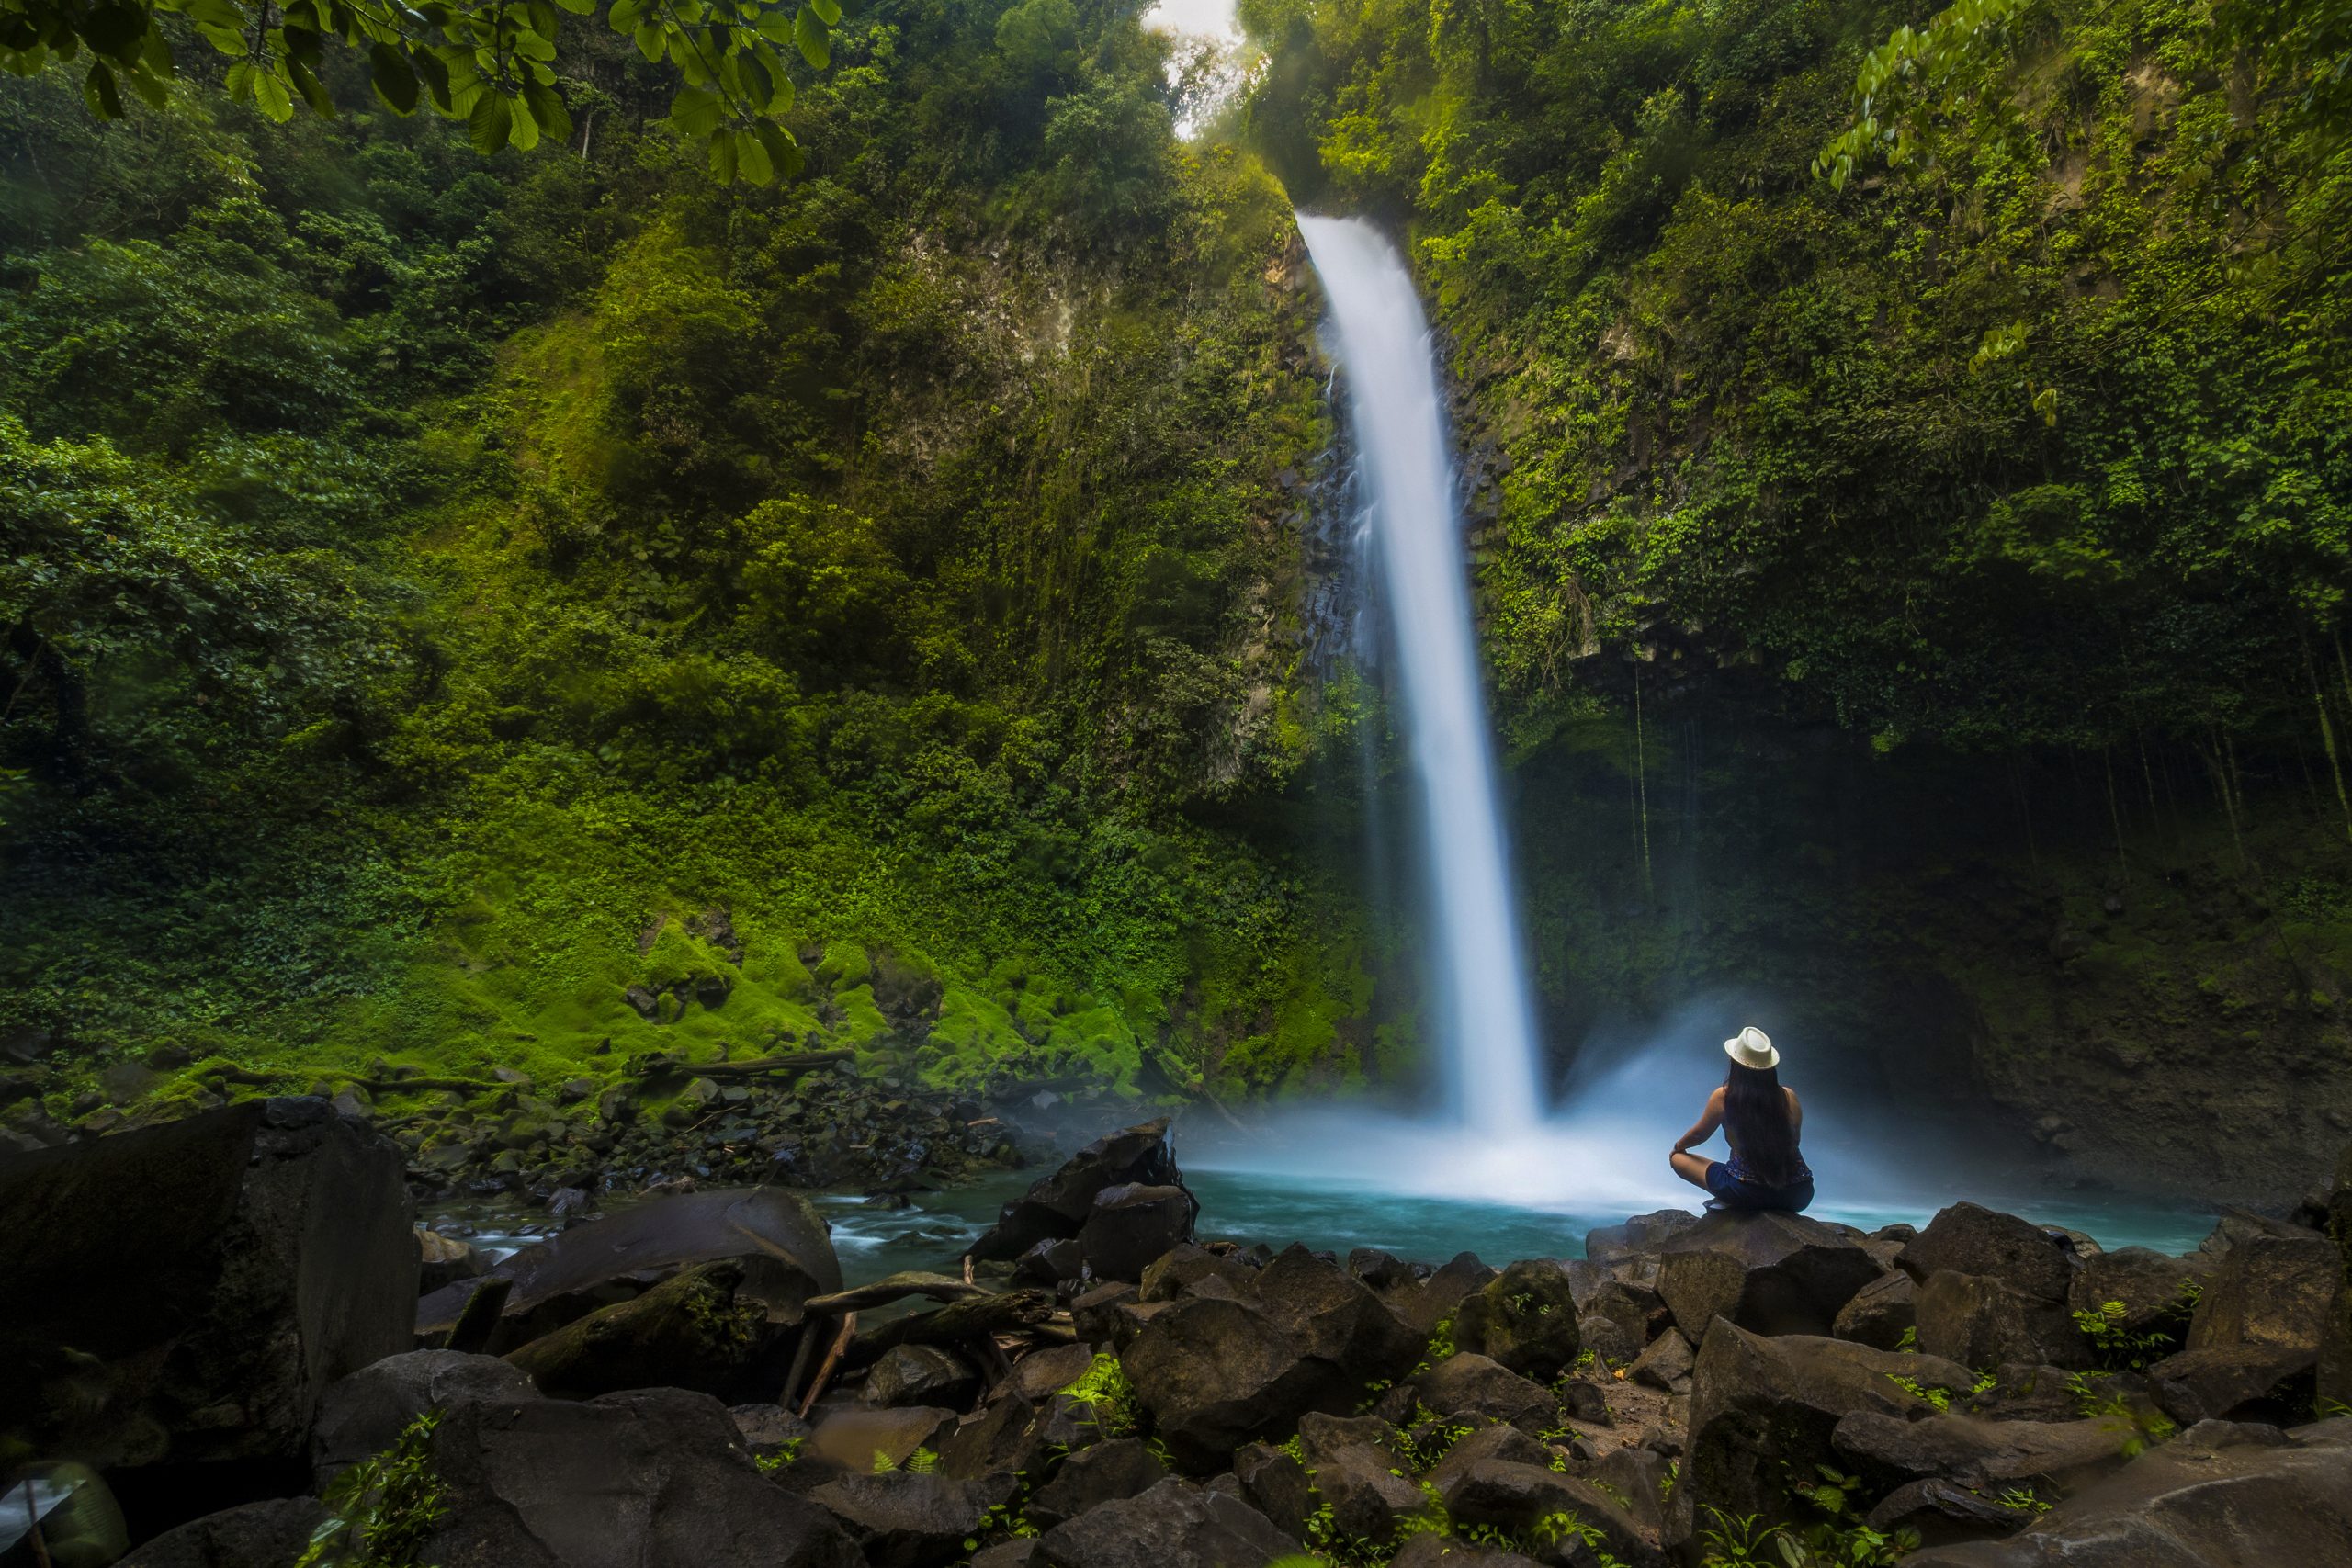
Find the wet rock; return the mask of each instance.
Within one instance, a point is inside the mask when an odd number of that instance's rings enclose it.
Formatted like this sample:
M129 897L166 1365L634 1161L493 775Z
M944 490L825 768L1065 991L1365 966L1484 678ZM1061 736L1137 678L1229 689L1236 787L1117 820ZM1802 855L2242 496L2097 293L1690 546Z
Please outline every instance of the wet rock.
M1584 1349L1577 1322L1577 1305L1566 1272L1555 1262L1512 1262L1479 1291L1464 1298L1456 1314L1454 1342L1459 1348L1482 1353L1511 1371L1536 1381L1548 1382L1574 1365Z
M919 1450L936 1445L943 1431L956 1423L956 1412L941 1408L904 1407L888 1409L845 1408L820 1415L803 1451L804 1458L860 1474L903 1465Z
M1618 1502L1590 1482L1557 1472L1545 1466L1487 1459L1453 1475L1442 1490L1447 1509L1457 1521L1532 1534L1546 1521L1566 1513L1602 1537L1596 1546L1630 1568L1663 1568L1666 1560L1657 1543Z
M2086 1259L2070 1282L2067 1303L2071 1311L2099 1313L2109 1303L2120 1303L2120 1315L2110 1314L2120 1330L2135 1337L2165 1332L2177 1338L2185 1333L2188 1316L2188 1297L2199 1276L2188 1262L2144 1247L2132 1247L2103 1252Z
M0 1271L0 1438L15 1437L35 1452L109 1468L237 1460L305 1461L312 1416L326 1386L363 1365L412 1348L409 1327L420 1263L401 1152L387 1141L335 1116L322 1100L251 1101L88 1143L0 1156L0 1227L9 1238L8 1266Z
M2064 1421L2079 1416L2082 1403L2075 1392L2076 1371L2024 1362L2001 1363L1992 1388L1973 1393L1963 1405L1967 1413L1998 1420ZM2104 1393L2144 1393L2144 1380L2125 1375L2098 1380Z
M1401 1461L1385 1449L1366 1443L1330 1444L1311 1457L1309 1465L1315 1490L1330 1515L1331 1529L1340 1537L1385 1546L1395 1538L1400 1521L1425 1510L1428 1500L1416 1483L1400 1474Z
M1494 1461L1530 1465L1547 1465L1553 1457L1544 1445L1519 1428L1506 1424L1477 1427L1455 1441L1428 1473L1428 1479L1442 1490L1457 1477L1479 1463Z
M1049 1288L1065 1280L1080 1279L1086 1270L1085 1256L1080 1243L1074 1239L1051 1239L1040 1241L1013 1262L1013 1276L1017 1280Z
M1838 1312L1832 1326L1833 1337L1888 1350L1895 1349L1917 1327L1917 1283L1909 1274L1899 1269L1886 1273L1863 1288Z
M842 1289L839 1264L824 1221L802 1194L777 1186L750 1190L690 1190L580 1225L502 1260L491 1274L514 1282L503 1312L508 1318L534 1317L571 1298L604 1306L597 1292L620 1278L723 1260L738 1262L744 1269L743 1291L766 1305L772 1324L787 1326L798 1324L800 1300ZM415 1303L415 1332L443 1332L453 1325L472 1286L462 1280ZM581 1314L558 1312L554 1326Z
M1034 1184L1023 1196L1005 1205L996 1224L975 1243L970 1255L978 1261L1015 1258L1040 1241L1077 1238L1091 1213L1096 1197L1107 1188L1127 1184L1182 1187L1182 1178L1168 1138L1169 1121L1163 1117L1109 1134L1082 1148L1053 1174Z
M2307 1348L2315 1362L2338 1284L2340 1263L2335 1246L2323 1235L2253 1235L2231 1249L2207 1279L2186 1337L2185 1348L2193 1351L2243 1344Z
M2315 1393L2316 1354L2294 1346L2218 1345L2181 1352L2150 1366L2147 1374L2155 1403L2174 1422L2185 1426L2209 1419L2284 1422L2300 1419L2311 1411Z
M1031 1568L1037 1556L1037 1544L1035 1538L1015 1538L983 1549L971 1557L971 1568Z
M1204 1279L1216 1278L1227 1283L1238 1296L1254 1289L1255 1271L1244 1264L1190 1244L1178 1245L1147 1266L1141 1276L1138 1295L1145 1302L1164 1302L1178 1299Z
M747 1270L742 1264L727 1260L693 1267L631 1301L598 1310L511 1352L505 1359L551 1398L582 1399L627 1389L669 1386L724 1396L742 1390L774 1342L763 1304L738 1294Z
M2075 1266L2061 1238L2020 1218L1964 1201L1944 1208L1905 1248L1902 1266L1922 1283L1939 1270L1993 1278L2028 1295L2056 1303L2067 1300Z
M414 1232L420 1257L419 1290L429 1292L457 1282L477 1279L490 1270L491 1262L468 1242L419 1226Z
M804 1446L814 1431L810 1424L793 1412L778 1404L755 1403L731 1406L728 1413L747 1450L757 1459L772 1460Z
M1118 1438L1080 1450L1064 1461L1050 1481L1032 1496L1025 1509L1029 1518L1041 1528L1049 1528L1107 1503L1136 1496L1167 1478L1167 1471L1140 1438Z
M328 1511L319 1498L305 1496L249 1503L200 1517L152 1540L119 1561L116 1568L267 1568L296 1562L309 1547L312 1532L328 1519Z
M1556 1408L1547 1389L1510 1371L1486 1356L1464 1352L1442 1359L1413 1381L1421 1400L1438 1414L1457 1418L1476 1417L1487 1422L1510 1424L1534 1432L1549 1425Z
M1873 1411L1906 1419L1933 1414L1933 1406L1895 1382L1899 1377L1924 1388L1964 1394L1975 1379L1966 1369L1930 1356L1892 1353L1838 1339L1799 1336L1770 1337L1747 1332L1726 1319L1716 1321L1700 1348L1693 1371L1686 1456L1675 1497L1679 1533L1688 1534L1690 1521L1709 1517L1692 1509L1719 1508L1735 1517L1753 1514L1764 1524L1793 1522L1798 1507L1788 1492L1788 1477L1813 1475L1817 1465L1841 1461L1831 1438L1839 1422L1856 1412Z
M1106 1504L1054 1528L1039 1538L1036 1562L1051 1568L1231 1568L1267 1563L1295 1551L1296 1544L1254 1509L1236 1497L1171 1477L1136 1496Z
M1875 1494L1917 1480L1940 1478L1991 1493L2015 1488L2031 1490L2047 1500L2075 1491L2120 1466L2144 1444L2136 1427L2127 1420L2079 1419L2060 1422L1990 1421L1955 1413L1937 1414L1917 1419L1874 1411L1858 1411L1839 1420L1833 1433L1833 1446Z
M922 1405L955 1408L967 1404L978 1391L979 1375L970 1364L951 1351L930 1346L899 1345L884 1351L868 1371L861 1400L876 1406Z
M1585 1258L1603 1266L1632 1255L1660 1252L1669 1241L1700 1222L1700 1216L1686 1211L1668 1209L1632 1217L1621 1224L1596 1228L1586 1235Z
M1678 1325L1695 1341L1703 1337L1718 1315L1752 1333L1827 1335L1840 1309L1880 1273L1865 1249L1835 1228L1793 1213L1717 1212L1677 1232L1663 1248L1657 1289Z
M1563 1411L1576 1423L1591 1426L1613 1426L1613 1416L1608 1405L1608 1389L1598 1382L1580 1376L1565 1380L1555 1387Z
M2022 1503L2010 1505L1953 1482L1930 1479L1909 1483L1892 1491L1868 1512L1864 1523L1888 1536L1905 1529L1916 1532L1924 1547L2003 1538L2033 1522L2040 1510Z
M1679 1329L1669 1329L1650 1343L1630 1370L1629 1376L1637 1382L1668 1393L1686 1392L1695 1359L1695 1349Z
M2177 1440L2151 1450L2112 1476L2054 1507L2029 1529L2005 1540L1930 1548L1905 1560L1907 1568L2233 1568L2236 1565L2328 1563L2352 1561L2352 1431L2339 1437L2327 1429L2352 1424L2336 1420L2294 1430L2290 1447L2237 1443L2211 1449Z
M1233 1474L1239 1484L1242 1497L1294 1539L1304 1541L1308 1521L1318 1506L1313 1483L1303 1464L1290 1453L1271 1444L1261 1442L1245 1445L1235 1453Z
M1425 1343L1439 1323L1456 1314L1463 1300L1495 1278L1496 1271L1483 1264L1474 1254L1464 1251L1437 1269L1415 1290L1400 1288L1385 1300L1392 1309Z
M1939 1271L1929 1275L1917 1291L1915 1304L1918 1348L1927 1353L1971 1366L1991 1367L2020 1361L2072 1368L2088 1368L2096 1363L2090 1346L2063 1300L2030 1294L1996 1277Z
M1122 1367L1153 1419L1154 1429L1187 1469L1205 1472L1224 1468L1225 1457L1248 1441L1287 1435L1308 1410L1345 1408L1359 1388L1333 1363L1306 1354L1300 1345L1268 1316L1240 1303L1197 1297L1159 1306L1121 1353Z
M1148 1305L1156 1310L1166 1303L1143 1303L1135 1285L1114 1281L1080 1294L1070 1303L1074 1330L1086 1343L1115 1350L1122 1349L1149 1314L1130 1312L1129 1308Z
M1087 1269L1099 1280L1139 1280L1147 1267L1172 1247L1190 1239L1198 1202L1181 1186L1126 1183L1105 1188L1097 1194L1078 1239Z
M1334 1263L1295 1245L1254 1274L1251 1296L1264 1315L1289 1334L1304 1353L1328 1362L1357 1384L1396 1379L1419 1361L1425 1341L1367 1287Z
M897 1471L849 1475L813 1488L808 1497L832 1514L859 1543L871 1568L934 1568L964 1558L963 1540L978 1529L989 1510L1011 1497L1014 1485L1010 1476L962 1481L941 1474Z
M537 1392L523 1372L499 1358L432 1349L396 1354L368 1365L331 1385L322 1394L311 1437L310 1455L315 1487L322 1495L345 1469L390 1448L412 1422L429 1410L489 1400L513 1403L537 1397Z
M754 1467L724 1408L707 1395L658 1388L609 1395L585 1403L548 1400L466 1403L446 1411L433 1431L430 1451L446 1509L422 1544L416 1560L444 1568L861 1568L864 1560L848 1536L822 1508L771 1483Z
M1074 1344L1050 1347L1031 1352L1014 1363L1012 1373L994 1390L994 1395L1017 1394L1037 1404L1068 1386L1087 1371L1095 1352L1090 1344Z

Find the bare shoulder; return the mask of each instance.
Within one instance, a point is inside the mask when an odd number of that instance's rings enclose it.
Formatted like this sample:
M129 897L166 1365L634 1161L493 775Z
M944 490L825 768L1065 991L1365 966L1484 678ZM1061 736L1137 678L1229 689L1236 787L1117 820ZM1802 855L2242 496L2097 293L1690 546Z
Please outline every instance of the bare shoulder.
M1708 1110L1720 1113L1725 1104L1726 1089L1719 1085L1712 1092L1707 1102Z
M1802 1117L1802 1105L1796 1091L1792 1088L1784 1088L1789 1111L1792 1119Z

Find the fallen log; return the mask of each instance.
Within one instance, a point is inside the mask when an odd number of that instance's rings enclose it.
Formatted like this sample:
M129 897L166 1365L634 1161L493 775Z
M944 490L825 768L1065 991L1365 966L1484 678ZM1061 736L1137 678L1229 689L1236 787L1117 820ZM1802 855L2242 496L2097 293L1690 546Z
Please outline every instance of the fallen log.
M898 1345L931 1345L953 1348L969 1340L1003 1333L1034 1333L1046 1327L1056 1314L1052 1295L1042 1290L1025 1288L997 1294L981 1295L959 1301L937 1310L893 1321L857 1341L851 1357L861 1366Z
M923 1271L902 1271L860 1287L809 1300L805 1306L812 1313L831 1314L871 1309L913 1296L923 1296L944 1303L992 1292L972 1281Z

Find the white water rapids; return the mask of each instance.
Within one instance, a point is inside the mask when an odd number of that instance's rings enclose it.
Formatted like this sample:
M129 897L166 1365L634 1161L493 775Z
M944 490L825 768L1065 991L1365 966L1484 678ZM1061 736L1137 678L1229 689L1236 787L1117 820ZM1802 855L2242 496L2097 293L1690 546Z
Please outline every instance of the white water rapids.
M1297 222L1329 300L1338 358L1346 385L1383 603L1394 629L1403 723L1416 781L1427 885L1431 889L1440 1055L1446 1066L1449 1108L1461 1122L1498 1136L1533 1126L1544 1112L1539 1059L1497 788L1495 759L1480 676L1453 463L1425 318L1411 279L1396 250L1368 222L1300 215Z

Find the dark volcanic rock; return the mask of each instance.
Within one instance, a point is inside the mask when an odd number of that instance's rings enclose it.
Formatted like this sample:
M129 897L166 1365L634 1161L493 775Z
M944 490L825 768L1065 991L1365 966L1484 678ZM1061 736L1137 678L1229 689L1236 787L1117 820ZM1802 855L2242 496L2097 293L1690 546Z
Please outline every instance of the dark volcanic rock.
M1459 1521L1530 1533L1546 1520L1566 1513L1603 1535L1601 1549L1623 1563L1640 1568L1663 1568L1665 1559L1657 1541L1619 1503L1592 1483L1557 1472L1546 1466L1487 1459L1453 1473L1442 1489L1448 1511Z
M2030 1528L2008 1540L1931 1548L1905 1560L1905 1568L2261 1568L2352 1562L2352 1421L2333 1421L2290 1432L2292 1447L2241 1442L2213 1448L2178 1440L2154 1449L2108 1479L2052 1509Z
M1013 1364L1012 1373L1000 1383L991 1397L1015 1393L1035 1404L1066 1388L1089 1370L1095 1351L1089 1344L1051 1346L1031 1352Z
M1167 1478L1167 1471L1140 1438L1120 1438L1079 1450L1064 1461L1052 1479L1031 1497L1026 1511L1032 1522L1046 1529L1102 1505L1137 1495Z
M1839 1231L1800 1215L1772 1212L1747 1213L1717 1212L1679 1231L1663 1247L1657 1290L1679 1327L1695 1341L1702 1340L1717 1315L1758 1334L1827 1335L1839 1311L1881 1271L1867 1251Z
M2316 1355L2291 1346L2229 1345L2184 1351L2154 1364L2147 1374L2155 1401L2168 1417L2184 1426L2209 1419L2254 1420L2278 1423L2297 1420L2310 1412L2314 1398Z
M2021 1503L2012 1506L1952 1482L1933 1479L1910 1483L1894 1490L1871 1509L1864 1521L1871 1528L1890 1535L1905 1529L1916 1532L1925 1547L2007 1537L2035 1519L2037 1509Z
M2060 1238L2023 1219L1963 1201L1944 1209L1904 1248L1902 1266L1922 1282L1938 1271L1992 1277L2029 1295L2061 1303L2068 1298L2074 1266Z
M1917 1291L1915 1304L1918 1347L1925 1352L1970 1366L1996 1367L2011 1361L2086 1369L2095 1363L2091 1347L2063 1300L2031 1295L1995 1277L1939 1271L1929 1275Z
M2186 1295L2197 1278L2190 1262L2136 1246L2103 1252L2085 1259L2070 1283L2068 1303L2071 1310L2098 1313L2109 1303L2119 1303L2124 1311L2114 1320L2123 1331L2136 1336L2166 1331L2177 1337L2186 1331L2188 1310Z
M2256 1235L2232 1247L2207 1280L2186 1337L2185 1348L2191 1351L2243 1344L2285 1347L2309 1350L2315 1360L2339 1278L2339 1259L2335 1245L2321 1235Z
M1833 1433L1833 1445L1875 1494L1917 1480L1939 1478L1994 1494L2014 1487L2030 1489L2047 1500L2073 1492L2120 1466L2143 1445L2140 1432L2131 1422L2118 1419L2077 1419L2059 1422L1991 1421L1958 1414L1939 1414L1915 1419L1876 1411L1858 1411L1839 1420Z
M589 1401L477 1401L447 1410L432 1433L431 1454L447 1507L422 1545L418 1560L443 1568L860 1568L864 1559L826 1511L771 1483L754 1467L724 1408L707 1395L673 1390L644 1390Z
M1601 1266L1641 1253L1657 1253L1672 1239L1701 1221L1699 1216L1686 1211L1668 1209L1633 1217L1620 1224L1596 1228L1586 1235L1585 1258Z
M1628 1374L1634 1381L1668 1393L1685 1392L1695 1359L1694 1348L1679 1329L1670 1329L1655 1339L1632 1366Z
M1213 1278L1225 1281L1235 1294L1246 1294L1252 1287L1255 1271L1244 1264L1189 1244L1178 1245L1144 1269L1138 1291L1139 1299L1148 1302L1172 1301L1188 1292L1197 1282Z
M934 1568L964 1557L963 1540L978 1529L989 1509L1011 1497L1014 1483L1009 1475L967 1482L938 1474L896 1471L848 1476L817 1486L808 1495L842 1523L861 1546L872 1568Z
M1154 1429L1186 1468L1204 1472L1222 1469L1234 1450L1250 1440L1286 1436L1307 1410L1346 1408L1358 1388L1334 1363L1306 1355L1296 1340L1269 1317L1243 1303L1196 1297L1161 1306L1120 1354L1123 1368L1153 1420Z
M1474 1254L1464 1251L1440 1267L1415 1289L1399 1287L1387 1298L1389 1306L1426 1342L1439 1323L1455 1314L1464 1300L1496 1277L1496 1271L1483 1264Z
M1131 1183L1110 1186L1097 1194L1078 1239L1087 1269L1098 1280L1139 1280L1148 1266L1171 1248L1191 1238L1198 1204L1190 1192L1181 1186Z
M1964 1394L1975 1379L1966 1369L1930 1356L1891 1353L1838 1339L1796 1336L1766 1338L1720 1319L1702 1342L1693 1373L1688 1446L1675 1500L1680 1534L1710 1506L1734 1517L1756 1515L1765 1523L1792 1522L1799 1506L1790 1496L1788 1477L1814 1475L1816 1466L1841 1461L1831 1439L1840 1421L1857 1412L1872 1411L1911 1420L1933 1414L1933 1406L1895 1382L1901 1377L1921 1387Z
M861 1399L866 1404L881 1406L918 1405L956 1407L966 1404L978 1392L979 1377L973 1366L954 1353L933 1346L899 1345L884 1351L868 1371Z
M408 1349L420 1258L398 1149L334 1115L322 1100L253 1101L88 1143L0 1156L0 1230L9 1237L8 1265L0 1271L0 1436L22 1438L35 1453L115 1468L204 1461L304 1459L318 1399L329 1383L378 1359Z
M1297 1544L1246 1503L1234 1496L1170 1477L1137 1496L1104 1505L1049 1530L1039 1539L1036 1561L1052 1568L1254 1568L1295 1552Z
M1438 1362L1413 1382L1423 1402L1440 1415L1455 1417L1474 1416L1489 1422L1511 1424L1533 1431L1549 1425L1556 1408L1548 1390L1507 1370L1486 1356L1463 1351Z
M1182 1187L1168 1136L1169 1121L1162 1117L1105 1136L1084 1147L1050 1176L1034 1184L1023 1196L1005 1205L996 1224L975 1243L970 1253L977 1260L1014 1259L1041 1241L1078 1237L1092 1211L1096 1197L1107 1188L1126 1184Z
M1264 1315L1289 1334L1305 1353L1331 1364L1358 1384L1396 1378L1419 1361L1426 1340L1380 1300L1367 1286L1331 1262L1295 1245L1256 1273L1253 1298Z
M1245 1500L1290 1535L1303 1540L1309 1518L1318 1507L1313 1483L1302 1462L1288 1452L1271 1444L1261 1442L1246 1445L1235 1453L1233 1472Z
M1392 1560L1389 1568L1536 1568L1535 1560L1515 1552L1433 1534L1419 1534L1406 1542Z
M1583 1350L1577 1303L1566 1270L1552 1261L1513 1262L1476 1292L1465 1298L1456 1313L1454 1341L1459 1349L1481 1352L1514 1372L1547 1382L1575 1364Z
M389 1449L413 1421L429 1410L483 1400L524 1401L537 1396L537 1391L518 1369L497 1358L439 1350L420 1350L391 1356L362 1369L331 1385L322 1395L312 1434L311 1453L314 1484L322 1495L344 1469Z
M329 1517L320 1499L307 1496L250 1503L201 1517L159 1536L119 1560L117 1568L278 1568L295 1562L308 1547L313 1531Z
M777 1404L754 1403L729 1407L729 1415L748 1450L757 1459L772 1459L782 1455L788 1447L805 1444L814 1428L794 1412Z
M527 1375L544 1395L578 1400L623 1390L661 1386L686 1388L723 1397L739 1392L770 1340L767 1309L756 1301L738 1299L746 1270L733 1260L696 1265L638 1298L594 1312L510 1353L505 1359Z
M1887 1350L1895 1349L1917 1326L1916 1301L1917 1284L1912 1276L1898 1269L1888 1272L1860 1290L1838 1313L1832 1328L1834 1337Z

